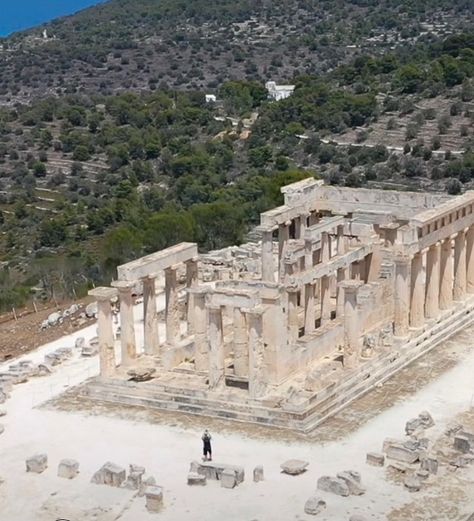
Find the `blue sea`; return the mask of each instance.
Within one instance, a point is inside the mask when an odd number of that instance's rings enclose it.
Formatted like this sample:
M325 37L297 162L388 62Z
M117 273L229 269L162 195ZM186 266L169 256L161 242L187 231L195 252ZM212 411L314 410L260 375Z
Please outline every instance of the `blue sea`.
M6 36L12 33L20 30L29 28L61 16L72 14L80 10L90 6L102 3L107 0L0 0L0 36Z

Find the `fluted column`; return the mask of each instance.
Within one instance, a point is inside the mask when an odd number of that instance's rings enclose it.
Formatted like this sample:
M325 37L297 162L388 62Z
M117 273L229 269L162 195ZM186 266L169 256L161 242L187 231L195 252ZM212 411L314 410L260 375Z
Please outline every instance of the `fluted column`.
M466 234L466 265L467 278L466 283L468 293L474 293L474 226L471 226L468 230Z
M275 269L273 255L273 232L270 230L264 230L262 236L262 240L261 244L262 248L261 256L262 270L262 280L274 282L275 278Z
M194 363L196 371L209 371L209 345L207 336L208 322L208 315L205 301L207 289L195 288L191 288L189 291L193 293L194 311Z
M241 308L235 307L233 310L233 340L234 362L234 372L236 376L248 376L249 360L249 355L248 340L246 318Z
M309 334L315 330L315 312L314 299L315 287L313 283L305 284L305 323L304 328L305 334Z
M467 277L466 258L466 235L464 231L459 231L455 239L454 248L454 276L453 297L455 301L462 301L466 296L466 281Z
M395 289L394 302L395 306L394 315L394 334L401 337L408 335L409 319L409 311L410 297L409 282L410 260L409 256L399 256L395 258Z
M225 384L225 357L223 341L222 320L222 312L220 307L208 306L209 324L209 389L215 389Z
M450 237L442 242L441 249L440 274L440 297L439 304L441 310L446 310L452 307L453 299L453 266L452 243Z
M198 258L193 258L185 263L186 265L186 287L187 289L196 287L198 283ZM186 304L187 326L187 334L189 335L194 332L194 304L193 300L194 296L194 293L187 291Z
M324 276L320 279L321 281L321 326L329 322L331 318L331 311L330 288L330 276Z
M165 279L166 315L166 341L169 346L174 346L179 338L179 314L178 303L177 280L176 274L178 270L174 267L165 268Z
M357 294L359 289L363 284L363 282L354 280L347 280L340 283L344 293L344 366L350 368L357 366L361 351L361 344L360 337L362 325L360 321L357 305Z
M144 352L148 355L158 354L160 346L159 331L159 323L156 304L156 279L153 275L142 279L143 285L144 326Z
M294 343L298 340L299 334L299 329L298 308L297 304L298 296L298 292L297 288L287 289L288 309L288 336L290 344Z
M120 329L121 351L121 365L125 366L129 366L133 364L137 356L136 347L136 343L134 323L133 304L132 291L135 285L135 282L123 281L114 281L111 285L118 290L120 303Z
M97 300L98 312L98 333L99 355L100 373L101 377L108 378L113 377L116 371L116 365L113 328L112 323L111 299L117 296L117 290L113 288L100 287L89 291L89 295L93 297Z
M436 318L439 314L440 275L440 257L441 245L439 242L429 248L426 257L426 284L425 307L425 313L427 318Z
M266 385L264 371L264 350L263 327L263 309L259 307L247 311L246 315L248 324L248 350L249 354L248 365L249 387L249 394L250 398L254 399L262 397L265 393Z
M413 257L411 265L411 291L410 314L410 326L416 328L422 327L424 323L424 292L425 294L423 279L423 260L422 253L418 252Z

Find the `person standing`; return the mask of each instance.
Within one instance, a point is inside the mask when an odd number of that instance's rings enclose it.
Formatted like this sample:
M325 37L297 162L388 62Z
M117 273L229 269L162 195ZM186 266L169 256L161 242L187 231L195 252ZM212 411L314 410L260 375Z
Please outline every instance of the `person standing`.
M212 438L210 433L208 429L205 429L205 430L202 436L203 446L203 461L212 461L212 453L211 440Z

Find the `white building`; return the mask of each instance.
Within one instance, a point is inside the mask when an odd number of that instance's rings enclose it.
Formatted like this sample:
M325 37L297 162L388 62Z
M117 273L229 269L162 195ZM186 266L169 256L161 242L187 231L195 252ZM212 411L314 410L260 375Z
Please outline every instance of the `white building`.
M277 85L274 81L270 81L265 84L266 90L267 88L269 98L270 98L276 101L282 100L287 98L291 96L295 89L295 85Z
M205 98L206 103L216 103L217 99L215 95L211 94L207 94L206 93Z

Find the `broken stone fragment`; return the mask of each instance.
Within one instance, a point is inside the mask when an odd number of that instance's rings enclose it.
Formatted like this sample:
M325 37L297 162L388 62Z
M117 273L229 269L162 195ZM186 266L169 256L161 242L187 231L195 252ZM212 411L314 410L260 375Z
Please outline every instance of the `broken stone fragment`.
M367 521L367 518L363 516L359 515L352 515L349 519L349 521Z
M47 467L48 459L46 454L36 454L26 460L26 472L41 473L45 471Z
M473 463L474 461L474 456L467 454L463 454L465 455L458 456L454 461L450 462L450 466L451 465L458 468L464 468Z
M384 455L380 453L371 452L366 454L366 463L370 465L375 466L384 467L385 457Z
M78 337L75 341L75 348L80 349L82 349L85 345L85 338L83 337Z
M304 512L309 515L316 515L323 511L326 507L326 503L322 498L315 496L311 496L306 502L304 508Z
M154 477L152 476L148 476L146 477L142 477L142 481L138 494L139 497L143 497L145 495L145 491L147 487L156 485L156 481Z
M7 412L5 408L0 408L0 417L4 416L8 413Z
M3 434L3 433L5 429L4 425L2 424L0 424L0 435Z
M53 371L52 366L46 363L42 363L38 365L37 370L37 376L46 376L52 373Z
M107 485L115 487L120 487L125 480L126 476L126 471L121 467L111 462L107 462L94 474L91 480L92 483L101 484Z
M161 509L163 501L163 492L161 487L157 486L148 486L145 490L146 503L146 507L149 512L159 512Z
M421 459L421 469L427 471L432 474L437 474L438 470L438 461L435 457L427 456Z
M8 398L8 397L7 393L2 389L4 388L0 388L0 404L1 404L5 403Z
M79 473L79 464L76 460L70 459L64 459L60 461L58 468L58 476L67 479L72 479L76 477Z
M349 489L350 494L355 495L363 495L365 492L365 488L361 484L361 477L358 472L349 470L350 471L345 471L337 474L337 478L341 479L345 482Z
M129 473L123 487L132 490L139 490L142 484L142 477L145 472L145 468L143 467L131 464L129 467Z
M224 469L220 476L220 479L221 487L226 488L230 488L230 489L234 488L237 484L235 472L233 469Z
M418 470L417 470L415 474L417 478L421 481L424 481L428 479L430 474L427 470L420 469Z
M388 458L405 463L411 464L416 462L419 458L420 455L418 451L414 449L415 445L412 447L409 441L404 444L397 442L392 444L388 446L386 453Z
M207 482L206 476L193 472L189 472L187 479L187 484L191 486L205 486Z
M459 434L455 436L454 441L454 449L464 453L468 453L470 451L471 447L470 441L468 437L460 434Z
M308 467L309 463L302 460L292 459L286 461L280 465L282 472L288 474L293 475L297 475L301 474L306 471L307 467Z
M130 376L130 380L138 382L142 382L150 380L154 377L154 373L156 372L156 368L138 368L136 369L132 369L127 372L127 375Z
M256 466L253 471L253 481L255 482L259 482L264 480L264 470L263 466L259 465L260 466Z
M388 468L394 470L398 472L403 473L407 472L409 469L410 468L406 465L405 464L394 461L395 462L391 462L388 466Z
M405 479L404 484L405 488L407 488L409 492L415 492L420 490L421 488L421 483L419 479L417 477L413 476L407 476Z
M342 479L329 476L323 476L318 479L317 486L318 489L327 492L333 493L341 496L346 497L350 495L350 491L348 486L346 482Z

